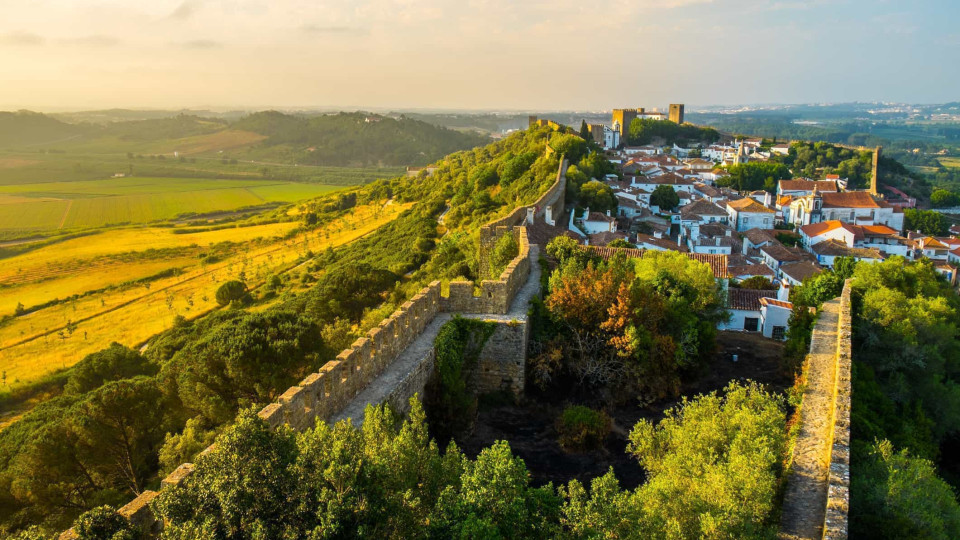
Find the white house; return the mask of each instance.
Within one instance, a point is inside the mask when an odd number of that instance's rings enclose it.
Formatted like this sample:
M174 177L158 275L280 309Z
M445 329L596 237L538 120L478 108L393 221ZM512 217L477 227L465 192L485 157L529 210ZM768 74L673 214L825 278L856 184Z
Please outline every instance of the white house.
M767 297L775 297L778 292L770 290L740 289L731 287L727 291L727 298L726 307L731 316L729 320L718 325L718 329L725 330L755 332L761 331L761 310L762 306L761 299Z
M617 220L611 216L609 211L605 214L598 212L590 212L588 208L581 223L584 230L588 235L596 234L602 232L615 232L617 228Z
M793 309L792 303L782 300L764 297L760 299L761 309L761 320L762 330L764 337L780 340L785 340L789 326L789 319Z
M774 218L775 214L774 210L770 209L750 198L746 198L728 202L726 205L727 212L730 219L730 224L738 231L745 231L753 228L772 229L774 225Z

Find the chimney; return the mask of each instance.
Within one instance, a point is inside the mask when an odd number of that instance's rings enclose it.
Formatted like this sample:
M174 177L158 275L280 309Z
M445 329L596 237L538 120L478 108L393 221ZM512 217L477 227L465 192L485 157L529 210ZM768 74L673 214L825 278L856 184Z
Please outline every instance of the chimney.
M607 217L610 217L611 215L611 211L608 209L606 212Z
M780 287L778 291L777 299L781 301L788 302L789 300L790 285L783 280Z

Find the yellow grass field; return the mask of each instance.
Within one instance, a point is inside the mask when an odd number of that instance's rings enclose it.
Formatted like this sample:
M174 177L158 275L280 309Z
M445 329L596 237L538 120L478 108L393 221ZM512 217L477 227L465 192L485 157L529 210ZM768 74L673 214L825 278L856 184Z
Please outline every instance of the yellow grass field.
M136 346L169 327L177 315L193 318L216 308L214 296L219 284L244 272L249 286L257 286L269 275L287 271L307 249L317 252L329 246L338 246L353 241L392 220L411 205L390 204L377 216L371 206L359 207L350 215L326 227L289 239L244 244L232 257L215 264L201 266L196 260L178 276L151 281L149 288L138 285L90 295L19 317L0 329L0 370L6 373L8 386L18 386L75 363L88 354L104 348L114 341L130 346ZM171 246L189 246L191 242L210 242L228 238L242 229L215 231L193 235L174 235L162 229L126 229L74 240L24 255L26 263L32 254L34 267L55 267L72 258L90 258L111 253ZM76 278L64 275L50 282L65 292L71 285L70 279L77 279L78 286L96 289L112 276L114 282L128 281L130 277L124 265L101 270L75 272ZM11 301L6 290L0 289L4 305L8 307ZM129 267L141 273L154 270L136 265ZM178 267L185 261L174 258L168 263ZM5 264L2 272L9 277L12 269ZM91 273L104 273L105 279L91 277ZM277 227L275 233L282 234L283 228ZM31 291L30 286L25 285L22 291Z
M939 162L945 167L952 168L960 168L960 158L956 157L946 157L942 158L939 158Z

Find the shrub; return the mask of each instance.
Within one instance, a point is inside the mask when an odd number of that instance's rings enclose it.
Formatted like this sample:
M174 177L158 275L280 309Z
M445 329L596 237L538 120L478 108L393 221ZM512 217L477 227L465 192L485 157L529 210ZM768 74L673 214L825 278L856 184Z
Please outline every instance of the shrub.
M129 522L121 516L110 506L100 506L86 512L78 518L74 528L78 538L85 540L133 540L136 536Z
M605 439L611 429L611 418L605 412L578 405L566 407L557 421L557 430L559 434L559 443L564 449L572 451L585 451L597 449L602 446Z
M225 306L235 301L242 300L249 296L245 285L242 281L232 280L225 283L219 287L216 293L216 299L219 305Z

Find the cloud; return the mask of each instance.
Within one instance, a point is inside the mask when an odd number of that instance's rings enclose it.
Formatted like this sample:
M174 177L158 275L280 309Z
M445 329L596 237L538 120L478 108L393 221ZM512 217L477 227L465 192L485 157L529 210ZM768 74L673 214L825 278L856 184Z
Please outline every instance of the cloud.
M310 24L301 27L301 31L307 34L317 35L338 34L360 34L365 32L362 29L348 26L321 26Z
M59 43L66 45L72 45L96 47L112 47L120 44L120 40L111 36L103 35L91 35L75 38L70 38L59 40Z
M197 0L185 0L172 12L168 15L167 19L180 20L187 20L193 16L200 4Z
M189 49L212 49L219 48L223 46L223 44L219 42L211 40L200 39L198 40L194 40L183 42L179 44L182 47Z
M37 34L24 32L15 32L7 34L0 35L0 44L4 45L19 46L38 46L43 45L47 42L44 37Z

